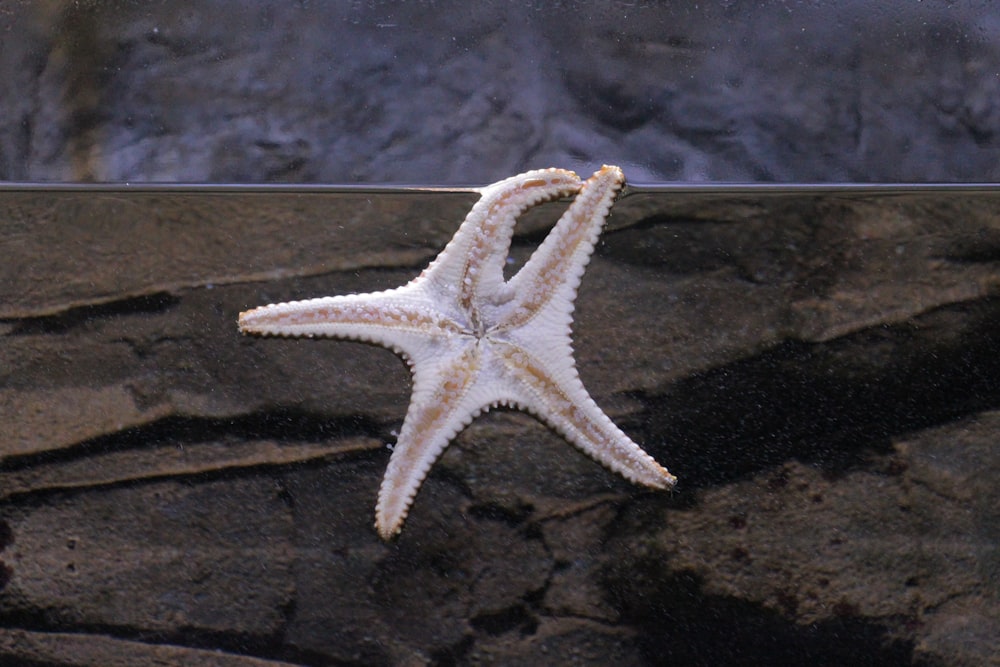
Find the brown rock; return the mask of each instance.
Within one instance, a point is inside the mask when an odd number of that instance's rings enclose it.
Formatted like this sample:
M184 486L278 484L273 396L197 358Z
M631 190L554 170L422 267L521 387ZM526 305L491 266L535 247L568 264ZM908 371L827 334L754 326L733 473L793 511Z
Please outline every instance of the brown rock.
M446 452L421 490L400 539L384 545L372 529L376 492L410 393L406 369L389 351L348 342L250 339L236 333L237 312L269 301L389 287L414 276L460 223L457 196L401 195L367 204L369 195L224 195L118 192L90 200L72 192L22 198L7 231L21 249L7 274L0 374L4 427L0 434L0 619L3 660L64 665L112 664L123 657L211 664L209 650L238 663L493 664L575 660L578 664L727 663L767 659L979 664L994 659L997 629L995 447L1000 401L997 202L991 196L759 195L632 195L620 200L579 292L575 338L580 375L599 404L681 479L675 494L654 494L632 486L585 458L525 413L499 411L476 420ZM73 229L60 244L50 211L71 209L84 223L127 211L106 226L114 242ZM532 216L514 242L512 271L560 207L554 204ZM93 242L115 247L94 260Z

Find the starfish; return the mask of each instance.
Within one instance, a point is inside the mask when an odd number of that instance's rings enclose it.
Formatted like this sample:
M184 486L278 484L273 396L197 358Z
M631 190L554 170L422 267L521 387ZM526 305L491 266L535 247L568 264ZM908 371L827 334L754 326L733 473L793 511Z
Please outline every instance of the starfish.
M239 314L239 329L245 333L285 336L328 337L358 340L389 347L407 361L414 377L411 400L379 491L375 528L385 541L399 532L415 496L428 471L453 438L482 412L501 405L528 411L599 462L633 482L657 489L671 488L677 479L620 430L590 397L579 378L572 355L571 324L577 288L610 209L625 180L620 168L606 165L583 184L574 172L556 169L530 171L483 188L481 196L447 246L419 276L402 287L381 292L336 296L268 305ZM517 217L540 202L576 194L575 199L525 265L508 281L502 274Z

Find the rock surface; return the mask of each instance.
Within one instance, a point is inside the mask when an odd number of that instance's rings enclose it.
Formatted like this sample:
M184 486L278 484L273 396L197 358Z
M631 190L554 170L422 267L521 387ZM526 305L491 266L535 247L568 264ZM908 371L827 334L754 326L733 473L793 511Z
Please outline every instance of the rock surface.
M582 1L546 3L388 2L308 3L173 0L168 3L51 2L6 3L0 16L0 179L141 181L489 183L530 168L556 165L583 171L603 162L623 165L634 181L996 181L1000 173L1000 79L1000 23L991 4L975 2L873 4L856 0L833 3L671 3Z
M498 411L477 419L444 454L421 490L400 539L382 544L372 528L375 495L410 392L407 371L389 351L354 343L241 338L234 327L238 311L273 300L386 288L412 278L452 234L474 195L213 195L124 192L105 197L74 193L7 195L2 235L11 247L0 346L0 452L0 655L7 664L516 664L748 664L771 663L976 665L996 661L1000 619L1000 498L997 488L1000 425L1000 199L990 195L629 195L618 203L580 290L575 318L576 356L584 384L615 420L681 479L675 494L648 493L610 474L523 413ZM519 226L511 257L516 269L563 205L543 205Z

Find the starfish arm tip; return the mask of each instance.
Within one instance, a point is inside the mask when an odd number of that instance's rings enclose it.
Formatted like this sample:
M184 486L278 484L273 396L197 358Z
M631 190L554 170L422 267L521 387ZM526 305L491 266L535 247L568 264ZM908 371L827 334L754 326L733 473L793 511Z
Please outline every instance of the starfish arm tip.
M240 333L245 334L259 333L253 322L255 313L260 309L258 307L250 310L240 312L238 318L237 326Z
M400 534L403 520L401 518L397 518L390 521L380 514L377 514L374 526L379 536L383 541L387 542L391 541Z
M669 490L675 487L677 483L677 477L672 474L660 465L660 476L657 484L654 488L661 490Z
M389 541L401 532L406 517L409 511L410 502L401 502L391 500L387 491L388 478L384 478L380 489L378 501L375 510L375 528L380 538L385 541Z
M253 310L244 311L240 312L238 318L238 330L243 334L251 333L251 327L249 322L251 315L254 311Z

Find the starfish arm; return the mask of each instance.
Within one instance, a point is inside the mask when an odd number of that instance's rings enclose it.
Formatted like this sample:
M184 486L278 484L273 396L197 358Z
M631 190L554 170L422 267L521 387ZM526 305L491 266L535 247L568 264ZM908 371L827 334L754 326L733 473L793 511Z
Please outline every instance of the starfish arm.
M559 169L543 169L526 172L483 188L480 199L470 212L451 241L418 279L430 281L438 291L455 294L461 304L470 309L476 295L493 293L504 283L503 270L517 217L529 208L545 201L577 193L581 186L581 181L575 172Z
M415 496L433 463L439 458L451 440L484 410L497 402L488 385L480 381L483 361L478 346L469 343L462 351L438 366L433 374L423 371L424 366L419 363L414 364L414 383L411 401L379 491L376 513L376 530L383 539L388 540L400 531Z
M461 333L457 323L446 316L412 284L403 287L381 292L320 298L267 305L240 313L239 328L244 333L293 337L330 337L363 341L383 345L411 360L432 338Z
M503 342L502 347L507 369L515 379L520 395L511 402L518 407L532 413L589 456L630 481L657 489L668 489L675 485L677 479L636 444L597 406L580 381L568 350L563 354L548 354L547 364L520 346Z
M502 307L498 315L500 329L516 329L543 311L550 320L557 319L562 322L549 321L552 328L567 332L572 319L573 305L579 284L614 199L624 184L624 176L620 168L606 165L583 184L582 190L526 264L508 283L507 290L513 297Z

